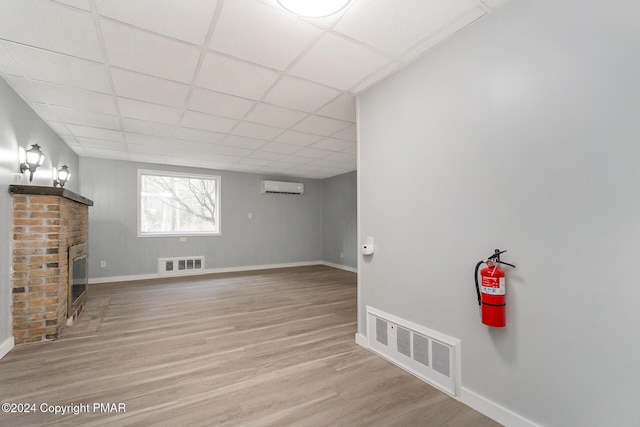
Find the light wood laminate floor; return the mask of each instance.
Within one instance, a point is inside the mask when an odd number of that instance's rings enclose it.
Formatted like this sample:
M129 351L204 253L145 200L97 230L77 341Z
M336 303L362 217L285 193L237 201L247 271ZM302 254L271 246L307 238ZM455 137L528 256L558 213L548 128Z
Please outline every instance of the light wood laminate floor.
M354 343L356 328L356 275L325 266L306 267L137 282L92 285L86 309L73 327L68 328L59 340L16 347L0 361L0 402L36 404L36 413L16 414L0 413L0 426L52 425L116 425L343 426L495 426L499 425ZM57 415L40 411L52 407L43 405L89 405L88 413ZM93 403L124 403L126 412L94 412Z

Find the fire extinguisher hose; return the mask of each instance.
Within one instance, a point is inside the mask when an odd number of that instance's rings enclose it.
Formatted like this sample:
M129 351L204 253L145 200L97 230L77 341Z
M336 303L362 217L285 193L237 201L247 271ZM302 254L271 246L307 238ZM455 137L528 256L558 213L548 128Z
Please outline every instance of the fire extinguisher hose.
M481 296L478 278L478 273L481 266L483 264L487 261L483 260L480 260L476 265L474 274L475 284L478 302L479 305L481 305Z

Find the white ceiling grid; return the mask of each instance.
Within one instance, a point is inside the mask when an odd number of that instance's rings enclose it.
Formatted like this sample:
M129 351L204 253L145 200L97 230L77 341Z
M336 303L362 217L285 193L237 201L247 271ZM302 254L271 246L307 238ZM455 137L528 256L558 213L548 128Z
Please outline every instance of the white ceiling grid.
M507 0L352 0L347 8L334 15L319 19L299 18L283 10L275 0L184 0L178 1L134 0L0 0L0 74L32 107L71 148L81 156L317 178L329 177L356 169L355 95L406 65L450 35L502 4Z

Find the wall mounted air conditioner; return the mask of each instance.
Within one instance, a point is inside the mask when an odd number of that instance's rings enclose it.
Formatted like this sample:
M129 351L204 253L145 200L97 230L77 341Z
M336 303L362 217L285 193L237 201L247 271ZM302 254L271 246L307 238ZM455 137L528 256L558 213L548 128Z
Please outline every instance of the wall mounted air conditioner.
M304 184L300 183L263 180L261 183L261 192L264 193L292 194L302 195L304 191Z

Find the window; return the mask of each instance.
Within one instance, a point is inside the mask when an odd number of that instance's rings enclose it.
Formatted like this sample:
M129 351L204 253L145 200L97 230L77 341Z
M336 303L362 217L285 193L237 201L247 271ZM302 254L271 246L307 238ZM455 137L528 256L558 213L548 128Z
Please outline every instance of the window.
M220 235L220 176L199 175L145 170L138 170L138 205L139 209L138 226L138 236L193 235Z

